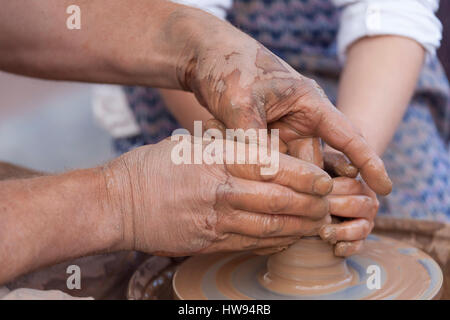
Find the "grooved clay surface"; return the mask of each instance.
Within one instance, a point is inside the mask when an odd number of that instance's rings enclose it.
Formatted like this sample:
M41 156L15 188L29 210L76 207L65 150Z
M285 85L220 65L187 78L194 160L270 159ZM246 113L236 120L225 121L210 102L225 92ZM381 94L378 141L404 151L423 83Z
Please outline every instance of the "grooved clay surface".
M273 270L267 269L267 257L254 255L250 253L218 254L194 257L186 261L179 269L174 278L174 288L175 296L180 299L434 299L438 294L443 282L442 272L437 264L425 253L404 243L386 237L370 236L366 242L364 250L359 254L346 259L341 262L319 255L315 252L307 252L300 248L297 261L290 261L274 272L282 277L272 281L277 285L271 285L270 280L265 279ZM289 276L290 268L302 269L302 254L317 259L320 266L317 270L309 270L309 275L296 274L294 269ZM380 289L369 289L367 284L370 274L367 273L369 266L378 266L381 274ZM329 266L324 265L323 261L329 261ZM277 260L278 265L284 264ZM283 274L288 276L283 279Z

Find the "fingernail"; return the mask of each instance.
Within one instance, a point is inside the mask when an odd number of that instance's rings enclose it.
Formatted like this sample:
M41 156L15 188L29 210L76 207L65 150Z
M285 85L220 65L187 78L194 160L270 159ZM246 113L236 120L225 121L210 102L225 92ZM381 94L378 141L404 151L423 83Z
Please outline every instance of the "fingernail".
M313 192L320 195L326 195L331 192L333 185L332 179L329 177L325 176L321 176L321 177L315 180L313 186Z
M330 225L325 225L320 228L319 233L320 237L324 240L330 242L328 243L334 244L337 242L336 237L336 229L334 226Z

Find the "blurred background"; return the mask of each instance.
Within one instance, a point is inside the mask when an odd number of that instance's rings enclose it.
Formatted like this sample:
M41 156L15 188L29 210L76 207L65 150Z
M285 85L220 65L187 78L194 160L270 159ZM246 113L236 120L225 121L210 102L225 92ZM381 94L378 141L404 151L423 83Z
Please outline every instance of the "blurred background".
M108 133L101 129L94 121L91 105L91 97L92 85L49 81L32 79L0 72L0 161L6 161L36 169L54 172L69 169L95 166L112 157L111 139Z
M92 167L103 163L114 156L112 149L110 136L95 123L92 113L91 102L92 85L73 83L47 81L32 79L0 72L0 161L6 161L43 171L58 172L68 169ZM444 26L444 39L449 39L450 27L450 1L443 0L438 14ZM450 41L444 40L439 51L439 56L447 71L450 76Z

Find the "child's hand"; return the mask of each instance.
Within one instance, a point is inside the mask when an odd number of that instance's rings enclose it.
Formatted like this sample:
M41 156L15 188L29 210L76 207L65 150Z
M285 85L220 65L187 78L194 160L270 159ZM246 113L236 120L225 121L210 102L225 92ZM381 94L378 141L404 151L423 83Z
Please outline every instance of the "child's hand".
M319 233L322 239L336 245L335 248L335 255L340 256L349 256L356 253L362 249L363 241L369 234L372 230L374 225L373 221L378 210L379 204L375 193L362 180L345 177L338 177L333 179L334 183L332 192L327 196L329 203L329 211L332 216L344 218L342 222L338 222L326 225L321 228Z

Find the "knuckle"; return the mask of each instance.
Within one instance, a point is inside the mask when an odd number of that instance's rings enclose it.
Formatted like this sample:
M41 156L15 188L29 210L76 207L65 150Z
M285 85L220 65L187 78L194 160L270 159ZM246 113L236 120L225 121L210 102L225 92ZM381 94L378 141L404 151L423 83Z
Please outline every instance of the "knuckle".
M220 202L229 202L233 200L233 197L235 193L233 191L235 188L229 176L228 175L224 182L218 185L216 189L216 199Z
M311 212L315 213L318 219L322 219L323 218L328 214L329 210L329 204L328 200L324 197L310 197L308 201L308 208L310 208Z
M321 87L317 82L316 80L312 79L308 79L307 82L308 87L310 88L311 92L318 96L320 98L326 98L326 95L324 91Z
M259 177L260 180L266 182L271 182L276 180L278 176L278 174L280 170L275 170L273 173L269 174L262 174L263 171L261 169L267 165L259 164L257 165L251 165L253 166L254 174L255 177Z
M273 189L271 196L268 200L269 201L268 206L271 212L275 213L284 211L285 210L290 207L290 206L292 202L292 193L290 192L284 192L278 187Z
M314 80L314 79L306 77L304 77L303 80L305 85L311 89L313 89L317 87L318 87L317 81Z
M273 216L263 218L261 231L263 236L268 237L266 236L271 236L280 232L284 229L285 223L285 217L275 215Z

